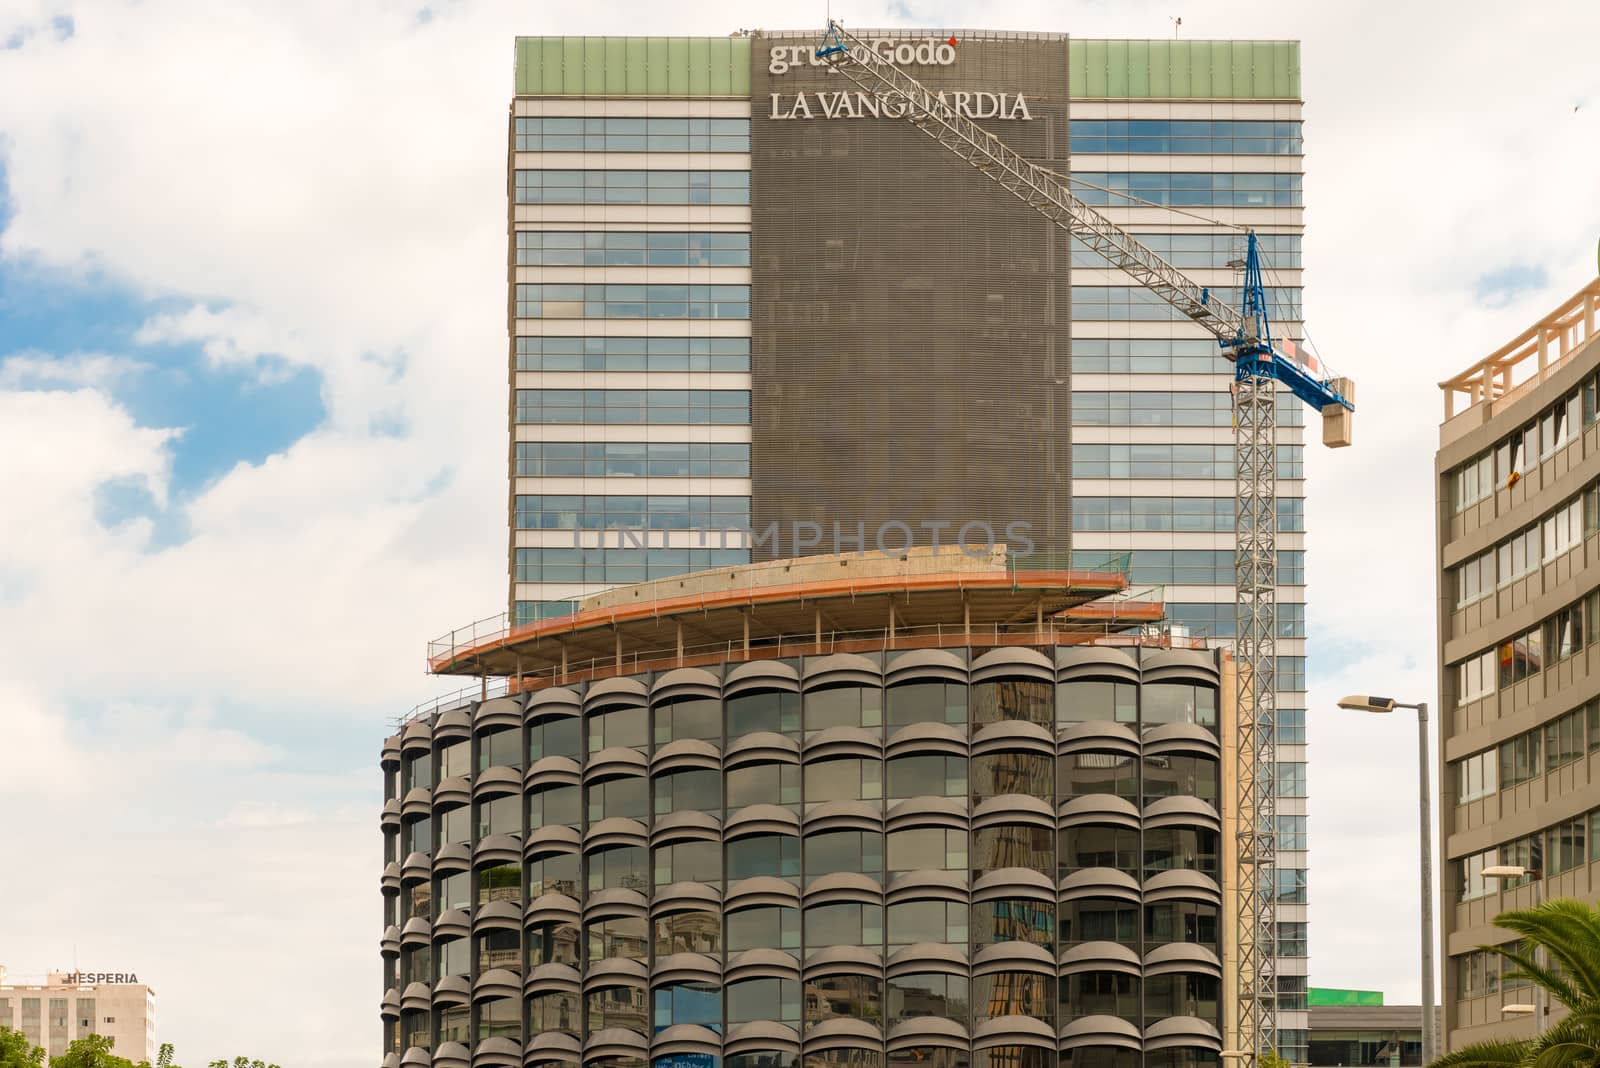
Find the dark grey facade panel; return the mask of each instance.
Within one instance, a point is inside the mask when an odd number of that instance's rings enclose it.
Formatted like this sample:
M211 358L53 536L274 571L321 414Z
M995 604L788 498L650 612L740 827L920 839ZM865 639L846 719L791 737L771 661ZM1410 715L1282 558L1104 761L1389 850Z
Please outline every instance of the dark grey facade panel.
M793 522L816 522L825 533L813 552L832 552L834 524L853 534L864 523L869 541L884 524L905 523L919 545L936 538L922 523L948 523L937 536L947 544L965 522L983 522L1000 537L1017 523L1038 553L1070 550L1070 275L1066 236L900 118L871 117L855 86L840 74L803 62L773 74L771 48L815 47L805 39L758 38L752 51L753 407L753 522L758 531L776 521L784 532L782 544L757 548L757 559L790 554ZM1068 138L1066 40L970 40L958 42L947 65L913 64L906 69L932 89L974 94L967 105L981 114L1000 109L1013 117L982 120L1015 149L1065 172ZM982 528L971 528L967 540L983 540ZM907 537L895 527L890 544Z

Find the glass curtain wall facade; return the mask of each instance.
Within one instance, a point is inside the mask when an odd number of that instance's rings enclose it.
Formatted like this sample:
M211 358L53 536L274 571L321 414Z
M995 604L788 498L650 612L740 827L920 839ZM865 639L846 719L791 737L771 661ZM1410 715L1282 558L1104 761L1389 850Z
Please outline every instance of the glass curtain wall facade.
M568 613L573 599L610 586L760 558L877 548L888 523L888 544L974 539L1021 522L1029 550L1092 567L1126 551L1136 583L1164 584L1170 619L1222 644L1234 637L1231 375L1211 339L911 129L809 62L806 34L761 34L723 39L521 38L509 141L511 378L510 608L514 623ZM1300 336L1303 134L1296 43L1078 40L1046 34L965 34L945 53L946 31L901 31L887 44L915 77L956 94L999 136L1079 183L1078 192L1221 297L1236 300L1242 226L1260 233L1278 330ZM1280 408L1280 898L1280 1046L1291 1061L1306 1061L1306 870L1304 415L1292 400Z
M383 1007L386 1064L517 1065L547 1061L664 1068L865 1065L1216 1065L1222 1044L1224 805L1232 780L1220 763L1232 685L1219 653L1196 650L1064 647L900 651L891 637L887 653L810 656L667 670L466 703L412 721L385 743Z

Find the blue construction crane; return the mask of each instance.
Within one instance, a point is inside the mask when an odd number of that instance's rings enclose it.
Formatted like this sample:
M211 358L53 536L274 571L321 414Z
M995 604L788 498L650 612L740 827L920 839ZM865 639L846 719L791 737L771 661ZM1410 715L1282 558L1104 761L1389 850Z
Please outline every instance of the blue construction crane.
M1236 738L1235 851L1238 885L1234 955L1238 988L1237 1046L1244 1058L1238 1068L1255 1068L1259 1058L1276 1049L1276 864L1277 412L1280 386L1323 415L1323 443L1335 448L1351 444L1354 383L1330 375L1313 356L1301 356L1287 339L1274 344L1256 233L1248 231L1239 309L1228 307L1072 192L1069 182L1027 160L839 24L832 19L814 55L862 89L897 103L906 121L1210 332L1234 366L1233 425L1235 438Z

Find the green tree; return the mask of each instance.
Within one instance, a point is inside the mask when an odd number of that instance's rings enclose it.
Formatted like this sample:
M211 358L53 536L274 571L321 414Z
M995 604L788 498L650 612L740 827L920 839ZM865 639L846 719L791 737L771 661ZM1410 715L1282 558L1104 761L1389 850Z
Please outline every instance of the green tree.
M1292 1068L1292 1064L1275 1050L1269 1050L1258 1059L1258 1068Z
M0 1068L42 1068L46 1051L42 1047L30 1046L22 1032L0 1027Z
M1566 1007L1568 1015L1533 1038L1521 1040L1490 1040L1474 1043L1435 1059L1429 1068L1600 1068L1600 910L1573 899L1554 899L1530 909L1508 911L1495 917L1495 925L1522 936L1520 942L1505 946L1481 946L1515 965L1502 979L1526 979L1543 989L1551 1000Z
M71 1041L65 1053L50 1059L50 1068L137 1068L133 1061L110 1052L113 1044L111 1039L97 1034L93 1034Z

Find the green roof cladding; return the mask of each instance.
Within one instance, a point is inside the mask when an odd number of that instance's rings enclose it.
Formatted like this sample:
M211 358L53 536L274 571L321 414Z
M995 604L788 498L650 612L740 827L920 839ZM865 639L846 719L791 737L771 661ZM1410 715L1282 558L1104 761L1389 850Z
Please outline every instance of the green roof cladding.
M750 97L750 42L749 38L661 37L519 37L516 41L516 95L530 95Z
M1379 991L1333 988L1321 988L1311 987L1308 991L1308 1005L1312 1007L1356 1006L1367 1007L1381 1007L1384 1003L1384 995Z
M519 37L516 41L516 94L542 96L683 96L748 98L750 93L750 37ZM1068 42L1070 95L1074 99L1300 99L1300 47L1297 41L1097 40L1071 38Z
M1071 98L1081 99L1300 99L1300 62L1298 41L1073 40L1069 42Z

